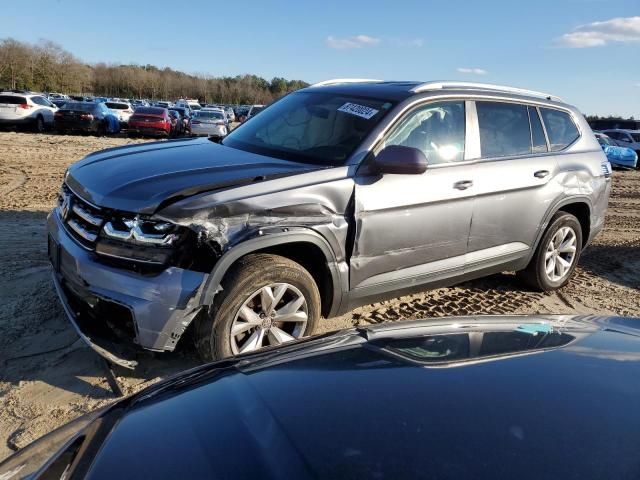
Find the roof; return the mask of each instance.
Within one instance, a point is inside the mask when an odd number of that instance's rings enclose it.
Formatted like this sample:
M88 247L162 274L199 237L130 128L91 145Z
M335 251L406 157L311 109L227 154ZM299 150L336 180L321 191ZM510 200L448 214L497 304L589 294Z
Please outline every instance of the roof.
M558 97L548 93L508 86L474 82L448 81L431 81L427 82L409 81L388 81L368 79L353 79L346 78L323 81L312 85L307 89L321 89L325 91L375 98L399 101L419 93L451 91L470 93L485 93L489 92L513 95L520 97L537 98L559 102L564 102Z

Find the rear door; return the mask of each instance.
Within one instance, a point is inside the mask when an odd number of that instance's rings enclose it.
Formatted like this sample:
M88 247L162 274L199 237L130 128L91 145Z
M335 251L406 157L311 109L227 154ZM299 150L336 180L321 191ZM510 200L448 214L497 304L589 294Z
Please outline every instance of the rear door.
M519 103L488 101L475 101L480 141L480 158L474 167L475 195L467 258L467 270L471 271L486 266L504 263L522 257L533 247L538 229L551 203L562 191L553 181L559 170L557 159L550 151L538 108Z
M420 149L425 153L429 165L423 174L406 175L394 174L356 176L355 209L356 226L354 248L350 263L350 283L352 290L368 287L382 291L394 290L412 283L416 285L429 282L439 276L450 276L463 271L473 202L473 193L469 164L465 155L466 134L465 101L443 101L424 104L407 113L391 131L377 150L390 145L401 145Z

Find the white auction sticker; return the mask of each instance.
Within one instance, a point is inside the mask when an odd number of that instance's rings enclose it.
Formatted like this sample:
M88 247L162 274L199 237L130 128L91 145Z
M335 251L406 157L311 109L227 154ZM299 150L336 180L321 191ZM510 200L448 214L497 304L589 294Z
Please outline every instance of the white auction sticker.
M367 119L371 118L380 111L369 107L348 102L341 106L338 111L358 116Z

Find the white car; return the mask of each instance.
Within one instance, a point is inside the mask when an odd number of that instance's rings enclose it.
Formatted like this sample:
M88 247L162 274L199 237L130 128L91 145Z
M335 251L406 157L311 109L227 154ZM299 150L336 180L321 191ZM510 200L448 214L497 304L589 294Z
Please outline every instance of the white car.
M228 133L227 123L224 111L217 109L201 109L193 114L191 122L191 134L194 136L210 136L220 138L225 137Z
M130 104L125 102L107 101L105 104L119 120L121 126L128 124L129 119L134 112L134 110Z
M175 106L179 107L188 108L193 112L197 111L202 109L202 107L198 101L194 99L181 99L177 101L176 100Z
M30 93L0 92L0 126L26 126L31 127L38 132L44 132L45 129L53 127L54 119L54 114L58 108L53 104L43 95Z
M629 148L636 151L640 156L640 130L616 129L609 129L607 130L603 130L602 132L615 141L618 146L625 147Z

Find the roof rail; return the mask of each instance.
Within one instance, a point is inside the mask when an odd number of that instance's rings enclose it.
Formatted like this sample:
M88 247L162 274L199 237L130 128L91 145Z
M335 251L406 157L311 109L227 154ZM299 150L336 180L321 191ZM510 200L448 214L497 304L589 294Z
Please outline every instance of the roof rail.
M339 78L337 79L332 79L319 82L311 85L313 87L331 85L335 84L350 83L363 83L380 82L383 80L374 79L352 78Z
M561 98L547 93L524 89L507 86L475 82L451 81L433 81L420 84L410 90L413 94L431 90L437 90L450 88L455 89L470 89L491 91L520 94L528 96L545 98L545 99L563 102Z

